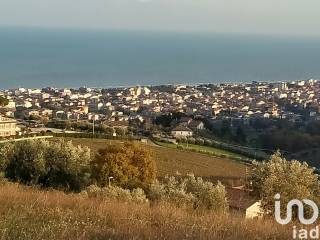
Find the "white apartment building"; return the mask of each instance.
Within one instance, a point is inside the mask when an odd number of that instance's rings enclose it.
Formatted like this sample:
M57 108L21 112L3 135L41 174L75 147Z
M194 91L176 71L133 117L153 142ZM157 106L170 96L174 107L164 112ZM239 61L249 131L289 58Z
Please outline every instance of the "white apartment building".
M15 136L16 134L16 121L14 119L8 118L1 116L0 117L0 138Z

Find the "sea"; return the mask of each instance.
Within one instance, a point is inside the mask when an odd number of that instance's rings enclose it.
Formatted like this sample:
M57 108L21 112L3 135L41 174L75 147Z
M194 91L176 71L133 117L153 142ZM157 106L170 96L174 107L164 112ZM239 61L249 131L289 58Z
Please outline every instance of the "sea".
M320 39L313 38L286 36L203 33L184 33L139 31L52 29L3 27L0 30L0 89L5 89L21 87L35 88L42 87L83 87L81 86L104 88L125 86L144 85L219 83L242 83L254 81L285 81L301 79L320 78Z

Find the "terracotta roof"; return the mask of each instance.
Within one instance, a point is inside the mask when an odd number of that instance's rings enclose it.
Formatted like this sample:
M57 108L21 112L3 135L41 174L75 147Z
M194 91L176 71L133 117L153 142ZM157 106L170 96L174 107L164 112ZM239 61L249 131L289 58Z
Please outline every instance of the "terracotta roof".
M241 210L245 210L259 200L259 199L256 198L252 196L250 191L241 189L233 188L226 188L228 198L229 202L229 207L233 209Z
M180 125L171 130L174 131L186 131L191 132L193 131L189 128L185 126Z
M198 120L197 120L193 120L189 125L190 128L196 128L203 122Z

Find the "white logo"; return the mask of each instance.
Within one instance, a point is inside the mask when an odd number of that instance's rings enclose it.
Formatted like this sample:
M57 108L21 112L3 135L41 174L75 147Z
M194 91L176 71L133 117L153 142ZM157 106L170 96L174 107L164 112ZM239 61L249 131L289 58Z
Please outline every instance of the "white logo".
M293 206L297 206L298 208L298 218L301 224L308 225L315 223L319 215L319 211L318 207L313 200L303 199L302 201L295 199L288 202L286 210L286 216L285 218L281 218L281 211L280 194L276 194L275 197L275 218L278 223L284 225L289 224L292 219ZM311 218L307 219L304 216L304 204L305 204L309 206L313 209L313 214Z

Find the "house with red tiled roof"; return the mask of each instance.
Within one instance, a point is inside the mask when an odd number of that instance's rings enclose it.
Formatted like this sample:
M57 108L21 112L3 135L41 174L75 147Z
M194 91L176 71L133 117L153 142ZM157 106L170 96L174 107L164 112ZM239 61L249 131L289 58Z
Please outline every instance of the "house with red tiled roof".
M230 211L243 215L244 217L249 219L262 217L263 213L263 211L261 207L261 201L255 197L251 195L251 191L240 188L227 188L227 193L229 204Z

